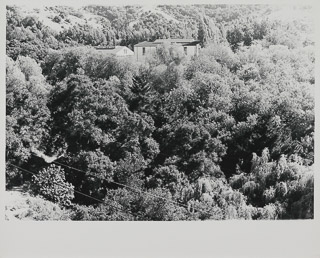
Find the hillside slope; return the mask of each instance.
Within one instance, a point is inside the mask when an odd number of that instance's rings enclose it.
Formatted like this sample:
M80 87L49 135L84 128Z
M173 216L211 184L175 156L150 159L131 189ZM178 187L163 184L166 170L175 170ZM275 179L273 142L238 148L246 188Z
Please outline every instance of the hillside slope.
M21 189L15 189L10 191L5 191L5 219L10 221L15 220L69 220L69 216L67 212L63 210L57 205L38 196L36 197L29 194L21 191Z

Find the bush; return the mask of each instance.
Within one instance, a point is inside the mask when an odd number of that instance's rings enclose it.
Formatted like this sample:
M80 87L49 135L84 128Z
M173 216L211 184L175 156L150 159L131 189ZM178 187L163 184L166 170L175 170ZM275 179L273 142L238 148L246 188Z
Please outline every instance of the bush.
M57 16L56 15L53 19L54 22L59 23L60 23L62 19L60 18L62 17Z
M49 200L50 200L61 205L67 206L71 204L71 201L74 197L74 186L70 183L66 182L64 170L59 166L55 166L53 163L49 168L45 168L39 172L38 176L33 176L33 181L35 190Z
M8 189L12 187L12 186L19 185L23 182L23 177L22 173L18 169L8 165L6 165L6 188Z
M33 220L42 220L40 221L47 220L70 220L70 215L68 211L60 208L59 206L51 202L40 199L33 198L29 198L25 203L29 204L29 209L26 215L26 219L30 218Z
M90 205L88 206L75 204L77 205L72 206L71 209L72 210L71 215L71 220L80 221L115 221L122 220L126 217L121 217L118 212L110 212L109 208L105 205L94 206Z

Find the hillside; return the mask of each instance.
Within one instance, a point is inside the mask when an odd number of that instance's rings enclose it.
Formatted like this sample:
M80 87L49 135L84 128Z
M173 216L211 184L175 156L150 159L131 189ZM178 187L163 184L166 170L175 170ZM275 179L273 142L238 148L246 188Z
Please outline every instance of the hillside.
M262 27L268 25L265 29L281 26L283 30L292 30L292 35L296 37L294 30L299 30L300 41L314 41L311 11L310 7L286 7L258 5L247 6L243 5L234 6L220 5L170 6L166 5L152 6L132 6L114 7L90 5L78 8L64 6L46 7L37 8L24 6L14 7L7 6L7 38L13 44L12 40L16 39L22 33L27 34L23 37L27 39L31 36L27 28L31 30L39 40L36 45L45 43L50 48L55 49L67 46L73 46L78 44L95 46L100 45L125 45L133 49L134 44L144 41L152 41L159 38L190 38L199 39L203 45L210 43L220 43L228 41L232 46L236 31L240 29L244 34L251 29L247 26ZM18 20L22 22L24 29L19 30L20 25ZM285 15L288 13L296 15ZM261 39L261 35L256 38ZM40 30L39 34L36 30Z
M35 197L30 195L29 193L23 192L21 188L16 188L5 192L4 201L5 199L5 219L10 221L19 220L69 220L69 216L67 212L59 207L58 205L44 199L39 196Z

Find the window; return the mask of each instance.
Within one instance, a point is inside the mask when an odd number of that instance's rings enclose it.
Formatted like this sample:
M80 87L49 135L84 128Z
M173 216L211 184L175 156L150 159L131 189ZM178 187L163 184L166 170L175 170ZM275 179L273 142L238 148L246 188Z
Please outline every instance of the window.
M141 54L145 55L145 48L144 46L142 50L144 52Z
M187 47L184 47L184 52L186 56L187 54Z

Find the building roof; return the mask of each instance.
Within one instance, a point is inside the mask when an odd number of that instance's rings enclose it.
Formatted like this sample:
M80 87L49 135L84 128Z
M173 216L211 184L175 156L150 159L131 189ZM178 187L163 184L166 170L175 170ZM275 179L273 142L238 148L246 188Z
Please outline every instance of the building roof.
M195 40L195 41L182 44L184 46L194 46L200 43L200 41L199 40Z
M185 39L174 39L168 38L170 39L158 39L153 42L158 43L163 43L167 42L172 43L189 43L195 41L193 38Z
M159 43L144 41L139 43L135 45L133 46L135 47L156 47Z
M131 51L130 49L125 46L115 46L115 48L103 47L96 47L95 49L102 52L102 51L109 54L116 54L120 51L124 49L124 48L129 50Z
M160 44L167 43L175 43L180 44L184 46L193 46L199 44L200 42L199 40L189 39L158 39L153 42L144 41L139 43L133 46L136 47L155 47Z

